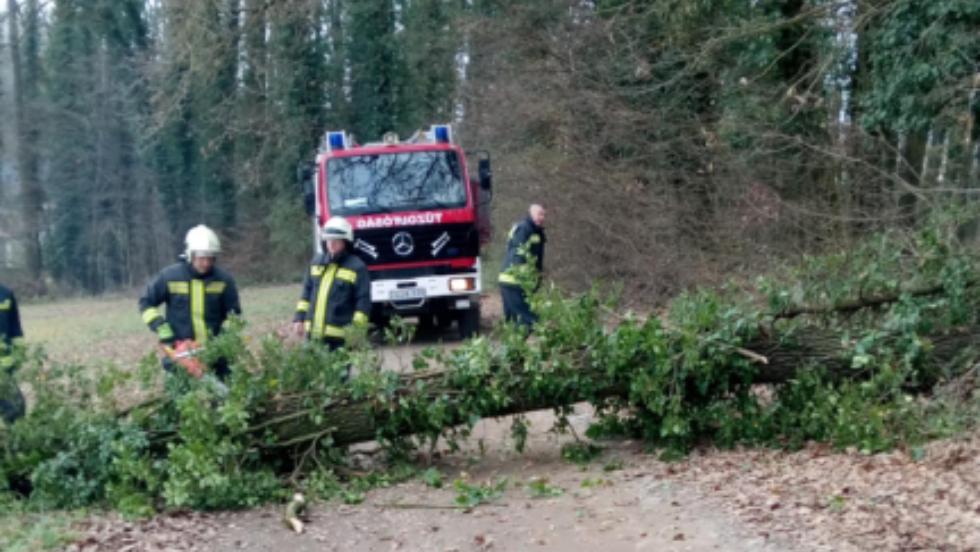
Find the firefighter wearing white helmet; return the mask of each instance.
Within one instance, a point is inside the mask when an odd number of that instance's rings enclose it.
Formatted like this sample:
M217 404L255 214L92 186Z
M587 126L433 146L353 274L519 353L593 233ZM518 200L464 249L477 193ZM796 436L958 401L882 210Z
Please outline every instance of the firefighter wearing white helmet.
M215 258L221 251L221 247L220 240L215 232L205 225L199 225L189 230L185 238L185 257L190 261L194 256Z
M367 326L371 307L370 290L370 277L366 266L362 260L352 253L353 231L350 223L345 218L336 216L329 219L320 230L323 243L323 252L314 257L307 271L301 296L297 305L294 321L295 331L311 341L325 343L331 350L343 347L354 328Z
M321 234L321 238L326 242L333 240L337 240L348 243L353 242L353 230L351 224L344 217L336 216L330 218L323 226Z
M148 285L143 295L139 300L139 308L143 320L157 336L166 353L172 357L174 349L193 350L205 345L209 339L221 333L223 325L231 314L240 315L241 309L237 287L231 275L216 266L216 260L221 251L221 243L216 233L205 225L197 225L186 233L184 259L163 269ZM213 368L218 376L224 378L228 372L226 362L218 361ZM173 366L165 357L164 366L169 369ZM158 309L162 305L166 305L165 315Z

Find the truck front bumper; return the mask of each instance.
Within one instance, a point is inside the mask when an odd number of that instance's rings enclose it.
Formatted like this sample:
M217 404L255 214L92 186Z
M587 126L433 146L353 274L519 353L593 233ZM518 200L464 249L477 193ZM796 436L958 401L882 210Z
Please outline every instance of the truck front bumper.
M388 278L371 282L371 296L375 314L396 314L404 316L459 310L467 310L477 305L482 288L480 270L443 275L432 275L410 278Z

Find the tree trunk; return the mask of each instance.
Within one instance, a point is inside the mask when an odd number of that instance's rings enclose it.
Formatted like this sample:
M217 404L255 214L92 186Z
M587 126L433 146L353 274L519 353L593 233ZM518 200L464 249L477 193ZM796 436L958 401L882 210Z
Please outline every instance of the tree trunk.
M32 291L43 294L42 263L40 240L42 225L43 192L39 176L40 171L39 132L39 115L36 105L40 91L39 24L39 9L36 0L28 0L26 8L24 32L21 36L18 20L22 17L17 0L7 0L8 32L11 52L17 144L18 176L21 182L23 237L27 272L38 287ZM22 38L24 42L24 51L20 51Z
M965 187L974 188L976 183L980 178L980 138L980 125L977 120L980 116L980 63L978 63L971 90L969 99L966 129L964 133L965 147L964 147L967 157L965 164L966 170L966 178Z
M322 412L322 423L312 423L311 411L297 411L290 408L294 401L283 399L269 409L265 422L256 428L257 432L271 430L276 437L274 448L304 445L329 435L337 446L378 439L381 425L395 409L386 404L379 404L369 400L343 402L325 407ZM851 352L842 348L840 335L825 331L802 331L796 343L762 338L734 352L754 359L758 368L752 383L775 384L789 382L803 370L821 367L839 379L860 379L870 375L865 369L852 367ZM484 418L501 416L571 405L578 402L628 395L629 383L624 381L610 381L605 374L596 374L592 382L605 382L605 386L587 392L572 386L556 386L542 393L538 388L533 398L523 394L531 386L520 374L507 370L505 387L510 391L508 402L483 413ZM447 427L464 423L463 409L456 406L469 404L473 398L462 389L453 389L447 372L404 375L400 382L401 396L416 402L448 396L453 396ZM980 326L934 337L926 362L927 367L944 369L958 356L980 340ZM435 429L414 426L409 421L396 424L392 437L416 434ZM421 394L417 390L416 383L421 380L427 384ZM584 355L581 370L595 370L587 365ZM934 382L916 382L921 390ZM493 383L494 375L487 375L487 388Z
M924 185L923 176L920 171L928 158L927 151L928 135L923 132L910 132L907 136L905 149L901 153L901 167L898 177L910 186L921 189ZM921 200L911 193L904 192L901 197L900 202L906 222L911 226L917 222L921 207Z
M767 363L760 363L754 379L754 383L784 383L794 378L801 370L818 366L828 371L833 377L841 379L861 379L870 375L866 369L853 366L850 354L841 347L841 336L830 332L809 331L797 344L784 344L762 340L749 344L745 348L766 358ZM970 327L962 330L934 336L930 340L931 347L924 362L925 373L946 373L956 358L980 342L980 327ZM918 390L927 389L934 381L914 382Z

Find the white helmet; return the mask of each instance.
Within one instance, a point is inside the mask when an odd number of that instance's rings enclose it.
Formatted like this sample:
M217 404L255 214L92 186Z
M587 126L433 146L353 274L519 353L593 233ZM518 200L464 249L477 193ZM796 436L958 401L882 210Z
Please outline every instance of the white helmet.
M333 216L322 226L321 237L323 240L334 239L342 239L353 243L353 230L351 224L344 217L338 216Z
M199 225L190 229L187 233L185 239L186 250L185 252L188 261L192 260L195 255L205 257L216 257L221 251L221 246L219 238L213 230L204 225Z

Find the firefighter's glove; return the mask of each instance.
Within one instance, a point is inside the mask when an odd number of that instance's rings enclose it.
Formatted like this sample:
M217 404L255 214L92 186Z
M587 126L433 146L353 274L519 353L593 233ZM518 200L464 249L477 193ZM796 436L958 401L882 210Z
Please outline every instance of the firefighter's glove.
M369 327L367 325L351 324L346 327L346 337L345 341L346 347L350 350L359 350L368 349L370 342L368 334Z
M159 326L156 331L160 343L169 346L173 346L176 340L174 333L169 323L165 322Z

